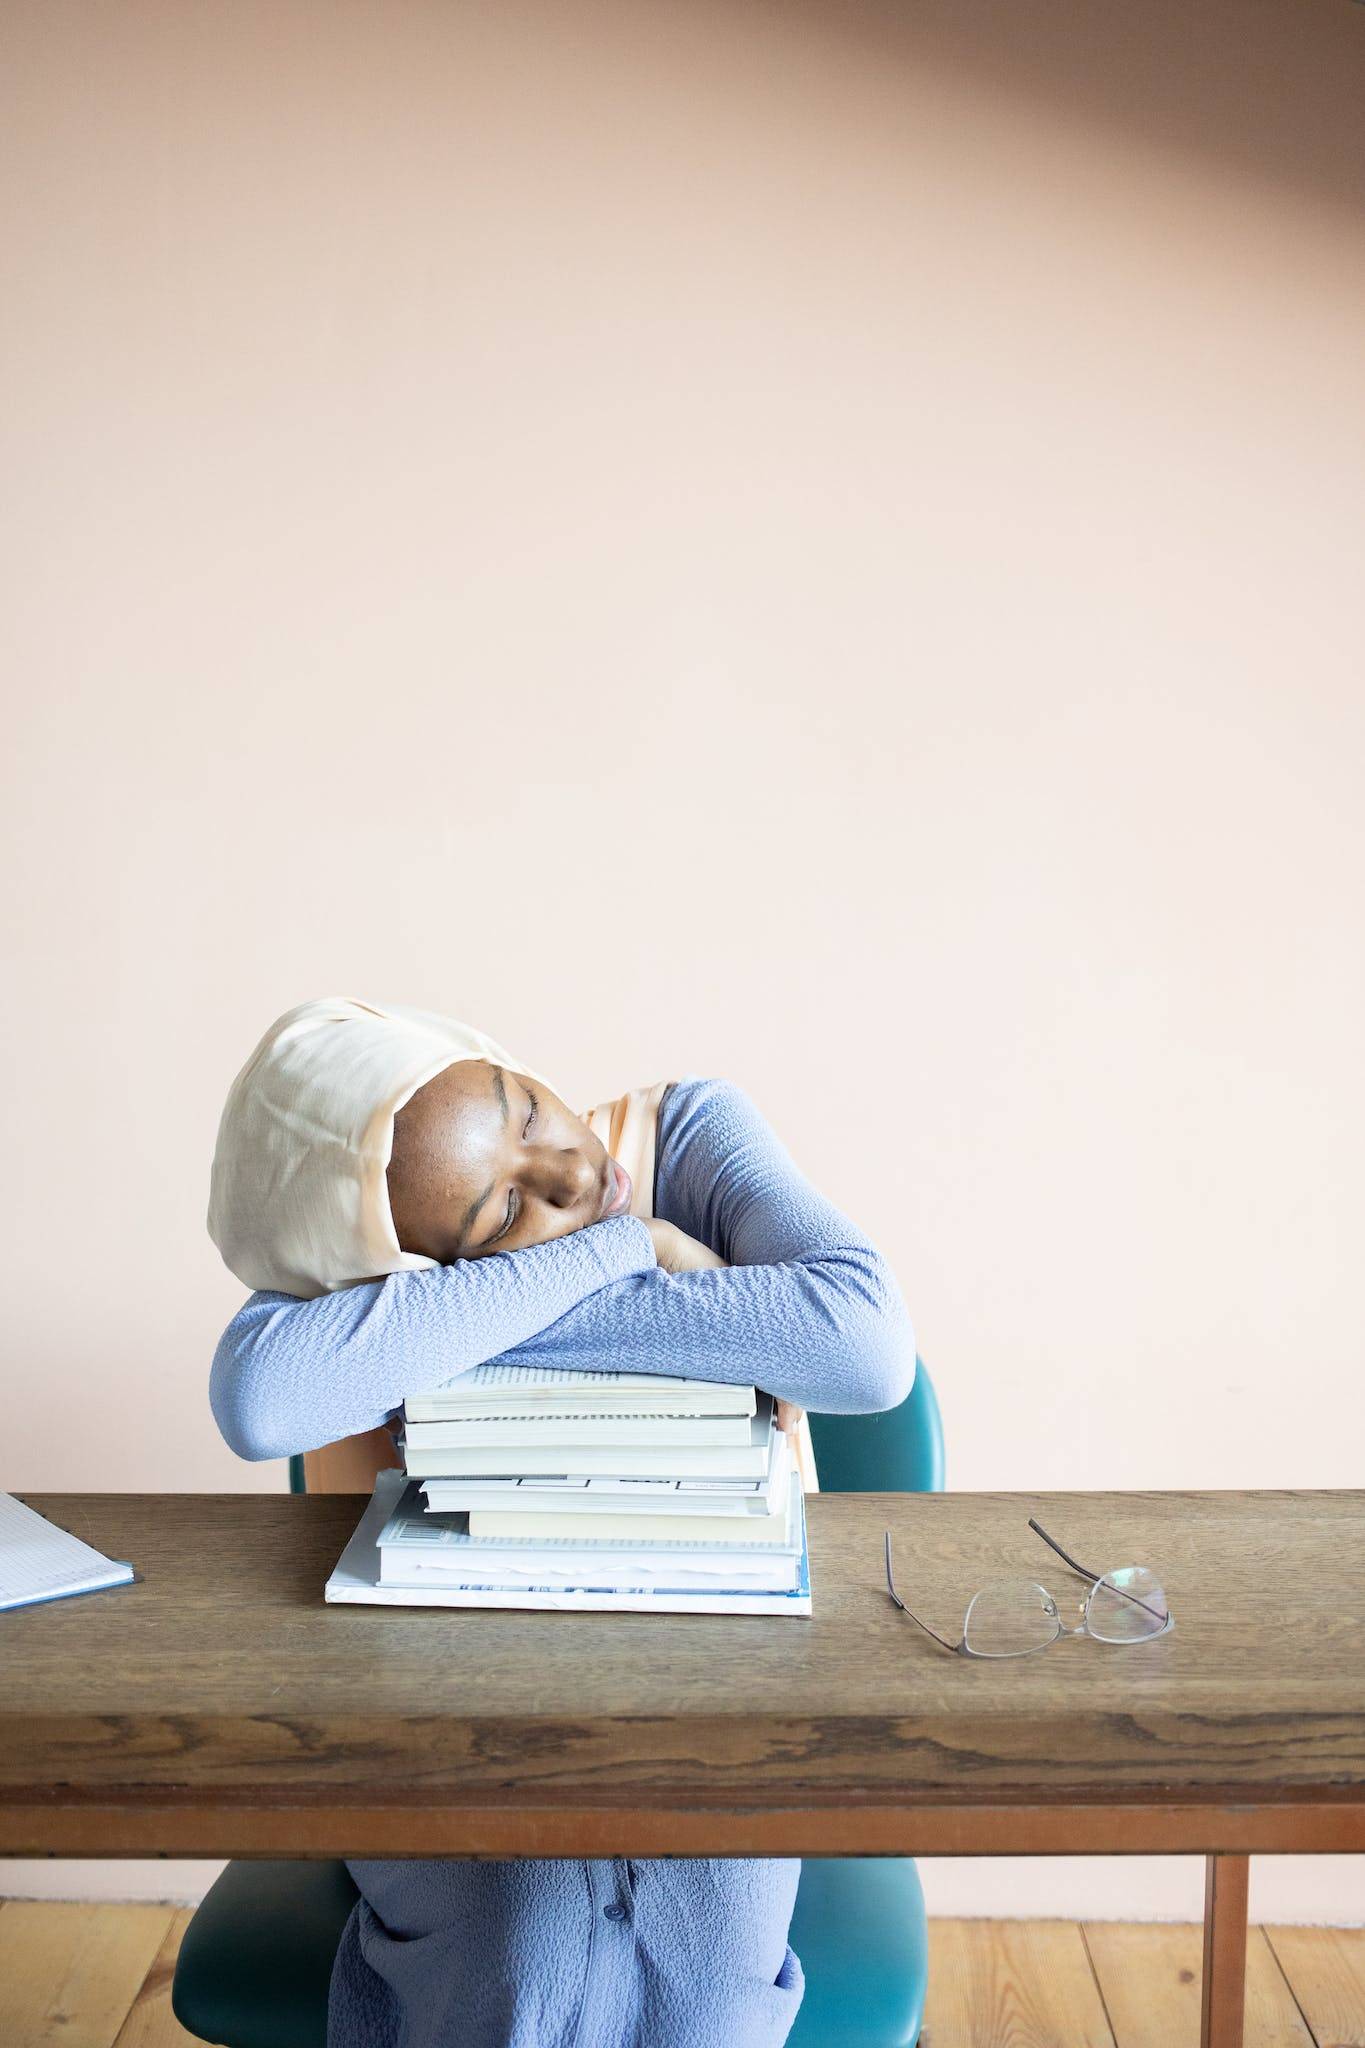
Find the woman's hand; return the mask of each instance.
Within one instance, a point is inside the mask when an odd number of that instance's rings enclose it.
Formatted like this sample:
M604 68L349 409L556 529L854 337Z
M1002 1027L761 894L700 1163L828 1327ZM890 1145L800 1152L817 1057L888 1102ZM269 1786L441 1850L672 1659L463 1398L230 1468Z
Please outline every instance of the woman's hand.
M814 1448L811 1441L803 1407L779 1397L775 1404L775 1417L778 1427L788 1435L793 1460L801 1476L803 1490L808 1494L820 1490L814 1466Z
M778 1398L776 1402L776 1424L781 1430L794 1438L804 1414L804 1409L793 1402Z
M653 1242L657 1264L667 1272L678 1273L726 1267L727 1262L703 1243L691 1237L676 1226L659 1218L644 1218Z

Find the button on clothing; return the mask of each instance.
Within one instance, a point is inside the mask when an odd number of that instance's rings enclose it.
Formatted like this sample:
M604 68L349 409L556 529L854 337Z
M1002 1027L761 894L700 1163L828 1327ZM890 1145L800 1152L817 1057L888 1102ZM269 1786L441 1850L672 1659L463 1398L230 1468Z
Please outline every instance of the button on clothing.
M782 2048L800 2003L805 1979L786 1938L801 1866L795 1859L679 1859L635 1861L634 1912L622 1902L632 1889L623 1859L472 1862L456 1859L347 1862L362 1895L344 1931L332 1972L328 2048L639 2048Z
M390 1422L405 1399L483 1361L563 1369L590 1367L752 1383L818 1412L869 1412L898 1405L914 1379L914 1334L887 1263L854 1224L812 1189L743 1091L723 1081L685 1076L664 1097L658 1120L654 1212L720 1253L728 1268L671 1275L656 1267L646 1226L636 1216L615 1217L545 1245L370 1282L304 1301L278 1293L254 1294L223 1335L214 1362L210 1394L222 1434L243 1457L276 1457ZM786 1940L801 1866L795 1859L386 1859L347 1863L361 1895L342 1934L330 1985L327 2048L781 2048L801 2002L804 1975Z

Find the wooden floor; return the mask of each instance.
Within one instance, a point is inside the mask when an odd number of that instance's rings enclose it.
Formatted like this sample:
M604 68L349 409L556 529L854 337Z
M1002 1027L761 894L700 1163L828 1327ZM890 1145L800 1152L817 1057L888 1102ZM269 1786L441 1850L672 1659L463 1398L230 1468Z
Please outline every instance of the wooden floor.
M921 2048L1198 2048L1201 1930L1194 1925L944 1920L931 1922L931 1983ZM8 2048L167 2048L192 2041L172 2017L169 1995L175 1956L191 1910L144 1904L62 1904L8 1900L0 1902L0 2044ZM1249 1951L1246 2048L1365 2048L1365 1930L1252 1928Z

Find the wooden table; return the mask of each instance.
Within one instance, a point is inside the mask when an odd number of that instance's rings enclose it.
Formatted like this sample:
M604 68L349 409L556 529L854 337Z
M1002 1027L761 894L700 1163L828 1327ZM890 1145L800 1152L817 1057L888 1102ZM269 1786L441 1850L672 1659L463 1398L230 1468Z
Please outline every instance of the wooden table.
M21 1499L140 1572L128 1587L0 1614L0 1855L337 1856L1201 1854L1207 1858L1203 2041L1210 2048L1241 2042L1248 1854L1365 1850L1365 1492L1225 1492L819 1495L808 1501L815 1611L809 1620L327 1607L320 1589L364 1507L363 1496L26 1494ZM883 1591L882 1529L892 1528L902 1594L954 1641L970 1594L994 1574L1038 1576L1068 1609L1082 1587L1026 1526L1030 1513L1086 1564L1148 1563L1165 1583L1177 1626L1158 1640L1117 1648L1074 1637L1032 1656L995 1663L947 1655L897 1612Z

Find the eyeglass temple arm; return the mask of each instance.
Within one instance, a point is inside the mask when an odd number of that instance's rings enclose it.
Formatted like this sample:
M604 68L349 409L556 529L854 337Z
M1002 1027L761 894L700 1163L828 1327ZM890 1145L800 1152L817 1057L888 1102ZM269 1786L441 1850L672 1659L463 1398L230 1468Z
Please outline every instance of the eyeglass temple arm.
M925 1632L932 1636L934 1640L951 1653L956 1654L956 1647L941 1637L908 1608L895 1589L892 1570L890 1531L885 1533L885 1551L887 1586L891 1597L896 1605Z
M1055 1540L1050 1537L1035 1518L1030 1517L1028 1524L1044 1541L1076 1571L1093 1582L1097 1582L1101 1576L1079 1565Z
M1029 1526L1060 1556L1079 1574L1097 1584L1103 1575L1095 1574L1082 1567L1050 1537L1035 1518L1029 1517ZM1122 1592L1127 1600L1155 1616L1159 1616L1159 1611L1134 1593L1125 1588L1114 1588Z

